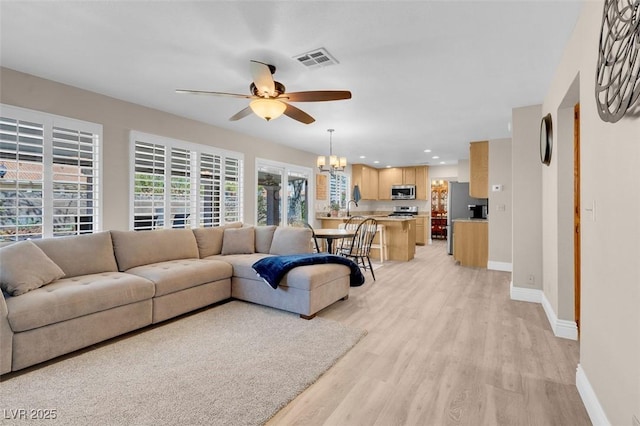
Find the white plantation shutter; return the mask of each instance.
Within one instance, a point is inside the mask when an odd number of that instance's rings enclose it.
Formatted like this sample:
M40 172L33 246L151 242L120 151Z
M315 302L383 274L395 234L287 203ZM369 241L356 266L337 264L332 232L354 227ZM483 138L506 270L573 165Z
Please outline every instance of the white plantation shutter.
M242 189L243 185L241 169L241 163L238 159L227 157L225 159L224 188L224 216L226 222L236 222L242 220Z
M145 230L159 228L182 228L219 226L227 222L242 220L242 154L219 150L211 147L136 132L132 132L131 139L133 146L135 179L133 185L133 212L132 222L134 230Z
M101 192L99 175L100 167L100 142L102 129L100 125L14 107L2 105L0 116L0 169L5 171L0 180L0 241L8 241L95 232L100 229Z
M98 151L93 134L78 130L59 127L53 127L53 172L52 177L53 191L52 195L53 209L53 236L71 235L79 233L91 233L94 228L97 210L99 203L99 192L96 183L98 179Z
M134 187L133 191L134 197L134 220L133 229L140 230L149 230L161 225L163 219L165 198L165 180L164 173L166 164L165 147L161 145L136 141L135 143L134 156L135 167L134 176Z
M221 187L220 183L221 169L221 156L204 153L200 157L200 204L200 226L205 227L218 226L222 225L221 214Z

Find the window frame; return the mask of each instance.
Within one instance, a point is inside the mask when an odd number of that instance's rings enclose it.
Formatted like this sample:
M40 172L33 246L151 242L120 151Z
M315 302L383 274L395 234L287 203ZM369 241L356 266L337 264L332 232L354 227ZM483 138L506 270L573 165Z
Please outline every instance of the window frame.
M218 216L216 221L216 213L212 212L210 220L210 226L218 226L226 223L225 191L227 159L233 160L238 163L237 185L238 189L237 214L235 218L239 221L243 221L244 209L244 154L240 152L222 149L217 147L132 130L130 131L129 154L130 161L129 168L130 175L129 184L129 229L134 231L136 210L135 200L136 176L136 142L164 146L164 151L163 212L171 212L171 174L172 166L171 161L173 149L190 152L190 167L189 171L190 195L189 216L184 219L184 228L191 228L201 227L206 215L202 213L201 208L203 201L200 195L202 180L199 171L203 169L202 156L220 157L220 206ZM157 225L157 229L171 229L173 224L171 219L165 216L161 225Z
M37 238L50 238L58 236L75 235L87 233L94 233L102 231L104 198L103 183L103 128L102 124L57 115L45 112L0 103L0 116L19 121L27 121L42 126L42 229ZM57 128L89 133L93 135L92 152L92 168L95 173L92 177L96 180L91 184L97 194L91 201L98 204L93 206L92 223L91 231L82 230L81 226L77 226L75 231L54 236L54 194L53 190L54 164L54 146L54 131ZM0 240L6 240L1 235ZM73 222L79 225L81 222ZM9 241L18 241L18 239Z

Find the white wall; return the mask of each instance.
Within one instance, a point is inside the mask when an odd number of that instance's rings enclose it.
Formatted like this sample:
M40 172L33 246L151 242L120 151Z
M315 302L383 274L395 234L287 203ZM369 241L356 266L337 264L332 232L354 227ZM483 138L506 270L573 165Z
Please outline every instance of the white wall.
M128 193L129 189L129 131L134 130L186 141L208 145L244 153L245 180L244 203L244 222L253 223L255 216L255 157L287 162L305 167L315 167L316 155L213 126L58 83L8 69L2 68L0 74L0 102L6 104L97 123L103 124L104 206L104 229L127 229L129 221ZM314 176L310 184L315 185Z
M567 99L578 87L581 115L581 221L582 283L579 388L592 419L597 424L632 425L632 416L640 417L640 222L640 118L627 116L615 124L603 122L598 116L594 92L598 47L604 0L585 2L581 15L545 98L540 115L551 113L554 121L554 140L558 146L567 148L573 133L567 130ZM560 149L560 155L553 157L550 167L545 167L542 176L544 274L544 295L558 312L563 313L571 295L566 289L567 283L559 280L571 260L559 252L566 234L567 220L561 216L565 208L567 152Z

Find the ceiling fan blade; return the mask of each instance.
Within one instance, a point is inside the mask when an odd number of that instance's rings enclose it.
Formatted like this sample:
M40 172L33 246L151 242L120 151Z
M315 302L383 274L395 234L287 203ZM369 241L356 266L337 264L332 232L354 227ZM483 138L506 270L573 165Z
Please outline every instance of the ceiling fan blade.
M290 102L308 102L331 101L340 100L351 99L352 96L350 91L305 91L303 92L298 92L286 93L280 96L282 98L286 98Z
M223 96L240 98L251 99L256 97L254 96L232 93L220 92L204 91L196 90L180 89L176 89L176 93L187 94L204 95Z
M254 83L260 94L266 94L270 97L275 96L275 85L269 65L257 61L251 60L250 63L250 70Z
M229 121L236 121L245 117L251 114L252 112L251 108L250 107L246 107L231 117L230 117Z
M305 112L289 104L286 104L286 108L284 114L293 119L305 124L309 124L314 123L315 119Z

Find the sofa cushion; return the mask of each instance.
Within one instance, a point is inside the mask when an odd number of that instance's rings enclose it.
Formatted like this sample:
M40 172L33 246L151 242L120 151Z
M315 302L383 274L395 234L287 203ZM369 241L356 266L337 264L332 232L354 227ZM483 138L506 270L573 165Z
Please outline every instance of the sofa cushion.
M232 267L229 263L218 260L192 259L181 259L140 266L127 270L128 273L143 277L151 281L155 284L155 297L161 296L207 283L229 278L232 276Z
M297 267L288 272L280 281L279 286L290 287L310 291L327 283L346 276L349 283L350 270L348 266L339 264L319 264L317 265L312 265ZM263 283L268 286L270 284Z
M311 230L307 228L291 227L278 227L274 233L273 239L269 253L279 255L283 255L303 253L308 253L312 252L311 245L311 239L313 235Z
M242 254L251 254L255 252L255 232L254 227L250 226L248 227L238 228L234 229L230 228L224 230L223 247L222 245L221 255Z
M222 250L224 230L230 228L242 228L242 222L235 222L220 226L212 227L194 228L192 231L195 235L199 251L200 258L204 258L210 256L220 254Z
M199 258L198 246L194 235L191 229L165 229L150 231L111 231L115 255L119 270L123 272L135 267L167 261L180 259Z
M255 227L255 252L260 253L269 253L275 231L278 227L274 225L267 225L265 226L259 226Z
M93 274L104 272L115 272L118 270L114 254L110 232L98 232L100 233L86 234L64 237L48 238L40 240L34 240L34 243L48 255L64 272L67 278L84 275Z
M233 276L263 281L252 268L252 264L265 257L271 256L272 255L261 253L255 253L253 254L234 255L218 256L213 257L213 259L219 259L231 264L233 268Z
M41 287L65 276L64 271L55 263L37 246L31 241L21 241L0 249L0 287L9 294L13 296L18 296Z
M105 272L103 273L61 279L44 287L32 291L19 297L10 297L6 299L9 312L8 320L14 332L21 332L72 319L117 307L152 298L154 294L154 286L152 282L137 276L118 272Z

